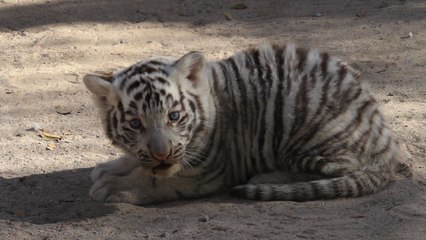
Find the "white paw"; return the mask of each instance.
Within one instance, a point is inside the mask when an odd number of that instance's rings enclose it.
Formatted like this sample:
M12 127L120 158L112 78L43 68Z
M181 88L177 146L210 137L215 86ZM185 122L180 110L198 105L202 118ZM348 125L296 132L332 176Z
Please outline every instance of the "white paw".
M141 205L150 203L153 202L149 200L146 196L144 197L135 193L136 192L128 191L120 191L108 196L105 202L110 203L127 203L135 205Z
M101 180L96 182L90 189L89 194L91 197L93 199L100 202L113 203L127 203L131 204L138 205L148 204L153 202L151 198L146 194L142 193L141 189L135 188L131 188L129 191L129 186L124 185L120 185L119 178L113 177L105 177Z
M91 177L92 182L96 182L97 181L102 177L103 173L101 168L98 167L100 166L96 166L91 172L90 175L90 179Z
M93 182L96 182L102 178L105 178L105 176L110 175L122 176L130 174L132 171L140 166L140 162L134 159L127 157L121 157L121 158L104 163L97 165L92 171L90 175L91 178Z
M89 194L94 200L102 202L105 202L109 196L113 194L117 191L115 185L110 181L101 180L96 182L95 183L91 188L89 192Z
M90 174L90 179L91 177L92 182L95 182L94 183L101 179L103 176L112 171L111 170L109 167L102 164L100 164L95 167Z

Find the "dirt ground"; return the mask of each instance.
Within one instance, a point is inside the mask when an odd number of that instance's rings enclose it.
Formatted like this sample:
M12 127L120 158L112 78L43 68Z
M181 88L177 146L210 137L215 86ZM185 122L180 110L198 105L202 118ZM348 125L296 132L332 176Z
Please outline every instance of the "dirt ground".
M422 0L323 0L208 1L90 0L36 0L32 1L0 0L0 239L340 239L425 239L426 227L426 1ZM85 73L97 70L109 70L129 65L140 59L158 55L180 56L192 50L202 51L211 59L224 58L237 50L265 41L285 42L292 41L302 46L313 46L339 56L363 72L363 76L370 82L388 120L402 143L402 150L407 156L405 163L411 167L413 178L401 177L382 192L361 198L301 203L289 202L255 202L233 199L226 195L141 207L124 204L103 204L92 201L88 195L91 168L97 164L120 156L118 150L110 146L104 135L89 94L82 84L82 77ZM37 133L37 129L64 136L62 140L55 142L44 140Z

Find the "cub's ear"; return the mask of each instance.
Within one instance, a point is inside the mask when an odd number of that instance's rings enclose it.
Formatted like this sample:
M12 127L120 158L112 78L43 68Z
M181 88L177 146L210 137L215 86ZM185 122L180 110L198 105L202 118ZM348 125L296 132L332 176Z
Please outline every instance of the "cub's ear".
M203 74L204 72L204 68L206 64L206 60L203 54L199 52L190 52L175 62L174 67L179 74L187 79L192 83L193 87L198 87L203 80L202 78L204 78Z
M98 101L101 103L109 105L115 105L118 101L118 93L116 87L111 83L112 77L111 75L100 75L88 74L84 76L83 81L89 91L93 93Z

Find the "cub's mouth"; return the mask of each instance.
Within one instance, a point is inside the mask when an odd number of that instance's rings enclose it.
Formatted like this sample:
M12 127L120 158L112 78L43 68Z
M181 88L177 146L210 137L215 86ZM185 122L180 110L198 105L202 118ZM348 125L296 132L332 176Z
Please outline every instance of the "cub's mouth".
M174 164L163 162L160 163L160 164L156 166L151 168L152 174L154 175L159 171L166 170L173 166Z

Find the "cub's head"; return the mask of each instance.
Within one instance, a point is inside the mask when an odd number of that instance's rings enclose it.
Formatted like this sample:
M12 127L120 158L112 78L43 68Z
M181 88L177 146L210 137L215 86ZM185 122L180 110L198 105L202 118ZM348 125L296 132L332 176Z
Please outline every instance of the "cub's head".
M205 129L206 113L206 95L208 95L208 82L205 76L205 58L200 53L192 52L176 61L168 59L156 59L140 62L110 76L86 75L84 79L85 86L92 92L99 109L106 134L112 140L113 144L139 159L142 165L149 173L158 177L168 177L172 176L184 167L191 164L189 160L192 150L188 148L188 144L194 139L194 135Z

